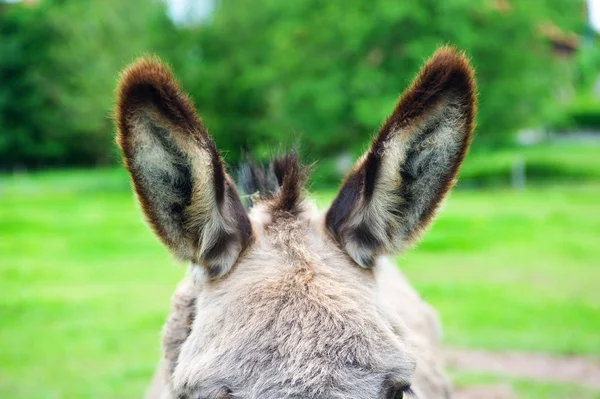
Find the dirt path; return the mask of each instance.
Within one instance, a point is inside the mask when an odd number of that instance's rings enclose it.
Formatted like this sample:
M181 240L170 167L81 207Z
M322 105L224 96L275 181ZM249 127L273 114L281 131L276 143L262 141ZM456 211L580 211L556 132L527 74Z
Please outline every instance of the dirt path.
M449 368L461 371L495 374L501 376L528 379L534 381L566 383L576 384L600 391L600 359L574 356L560 357L541 354L536 354L517 352L492 352L476 350L456 349L445 349L444 354ZM490 398L506 399L514 397L509 387L500 385L491 387L471 388L457 391L457 397L464 399L483 397Z
M511 387L504 384L497 384L495 385L484 385L472 387L455 389L452 398L455 399L516 399L518 398L511 388Z

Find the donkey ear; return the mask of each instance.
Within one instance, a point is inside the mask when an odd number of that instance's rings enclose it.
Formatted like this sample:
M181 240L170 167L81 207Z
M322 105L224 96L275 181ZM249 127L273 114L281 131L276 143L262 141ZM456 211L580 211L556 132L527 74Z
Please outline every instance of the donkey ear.
M466 57L451 48L440 48L425 65L416 79L401 97L394 110L380 129L369 150L354 167L347 177L326 216L326 227L330 233L356 262L364 267L372 266L376 255L392 253L401 250L416 239L432 219L437 208L454 183L455 177L469 145L474 126L475 104L476 100L473 72Z
M117 140L122 151L125 165L130 175L141 207L151 227L161 240L179 258L207 266L210 277L218 277L227 273L251 238L252 233L250 222L232 182L225 170L221 157L196 114L191 101L183 94L167 68L154 58L141 58L122 73L118 89L118 101L116 110Z

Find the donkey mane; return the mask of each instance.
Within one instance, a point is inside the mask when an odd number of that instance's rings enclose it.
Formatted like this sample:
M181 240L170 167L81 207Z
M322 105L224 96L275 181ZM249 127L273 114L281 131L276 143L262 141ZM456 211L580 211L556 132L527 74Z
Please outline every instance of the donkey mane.
M259 203L266 203L270 212L274 217L281 216L295 216L302 211L302 202L304 198L304 187L308 177L309 168L301 164L296 151L292 150L280 156L273 157L267 165L256 164L250 157L241 165L238 171L237 186L246 197L245 206L249 209Z

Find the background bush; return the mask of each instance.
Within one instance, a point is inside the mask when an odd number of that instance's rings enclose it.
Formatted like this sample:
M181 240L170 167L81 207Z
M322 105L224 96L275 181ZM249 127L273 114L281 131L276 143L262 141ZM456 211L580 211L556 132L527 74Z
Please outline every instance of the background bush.
M162 54L174 38L175 28L165 13L165 6L161 1L141 0L124 1L114 0L84 2L78 1L45 0L34 6L0 3L0 167L11 168L50 166L107 164L115 162L111 115L114 89L119 70L136 56L146 51Z

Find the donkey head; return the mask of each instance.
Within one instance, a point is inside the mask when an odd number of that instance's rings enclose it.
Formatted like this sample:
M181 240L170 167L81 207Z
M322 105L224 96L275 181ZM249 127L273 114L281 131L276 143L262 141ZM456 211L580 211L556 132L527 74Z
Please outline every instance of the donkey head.
M168 69L155 59L143 58L124 71L119 85L117 110L118 142L144 214L155 233L176 256L192 264L186 290L188 317L181 340L166 339L171 361L168 373L170 396L184 398L400 398L409 388L417 357L406 340L406 324L391 313L378 295L376 273L381 257L401 250L416 240L451 187L468 146L472 132L475 100L473 74L467 60L451 48L439 49L401 98L364 156L349 173L330 209L319 215L303 198L303 185L306 175L293 154L274 160L268 170L249 166L241 170L245 187L253 194L254 204L246 211L220 156L188 98L181 91Z

